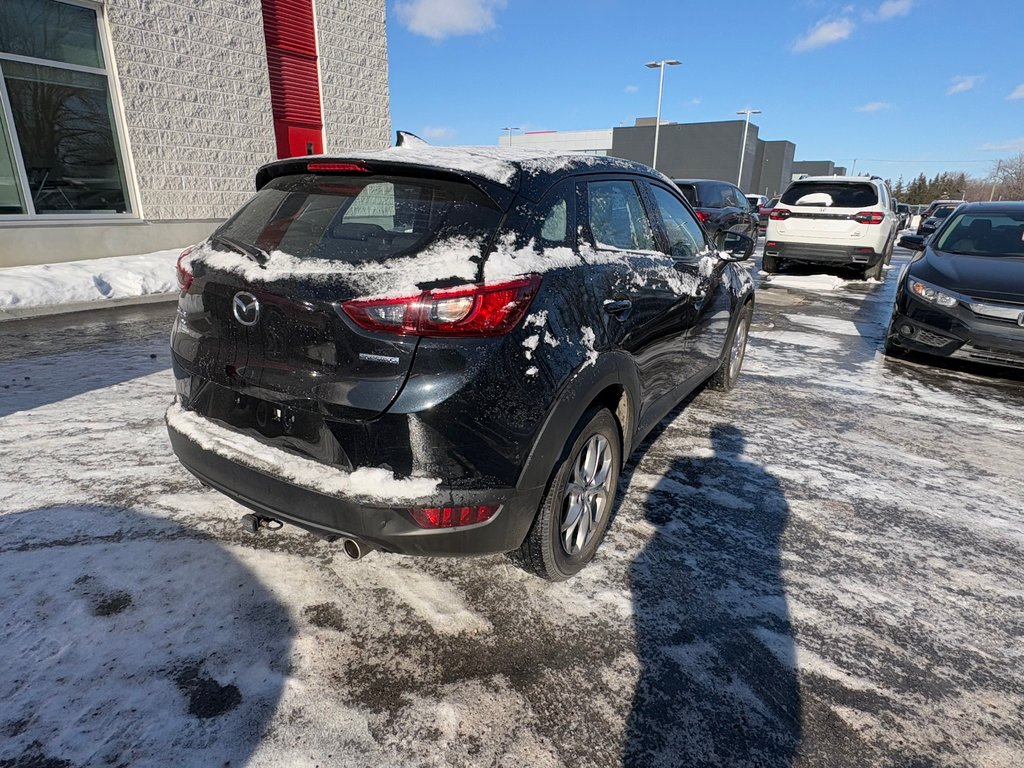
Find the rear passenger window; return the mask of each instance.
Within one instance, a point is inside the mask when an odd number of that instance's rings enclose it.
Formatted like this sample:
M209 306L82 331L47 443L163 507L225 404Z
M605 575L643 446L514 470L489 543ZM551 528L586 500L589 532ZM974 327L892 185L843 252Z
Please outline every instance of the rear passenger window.
M588 194L589 225L598 247L628 250L654 250L655 246L651 226L636 188L632 182L624 180L589 182L587 186Z

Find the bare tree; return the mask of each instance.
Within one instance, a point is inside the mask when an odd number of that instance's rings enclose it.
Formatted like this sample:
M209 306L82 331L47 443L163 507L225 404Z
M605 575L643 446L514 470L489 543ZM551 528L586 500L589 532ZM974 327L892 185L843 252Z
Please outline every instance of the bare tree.
M992 179L994 192L993 199L1006 200L1024 200L1024 151L1013 157L1000 160L993 170Z

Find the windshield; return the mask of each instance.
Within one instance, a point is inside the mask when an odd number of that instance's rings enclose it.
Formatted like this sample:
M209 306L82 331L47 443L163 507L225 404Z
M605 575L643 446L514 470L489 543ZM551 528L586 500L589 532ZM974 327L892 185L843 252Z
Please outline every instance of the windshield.
M937 250L964 255L1003 256L1024 257L1024 212L1019 213L1002 213L962 214L957 216L946 225L936 245Z
M846 208L865 208L877 204L878 198L875 189L871 184L856 183L808 182L794 182L781 197L781 203L785 205Z
M501 213L483 193L468 183L398 176L305 174L274 178L217 231L217 235L244 246L253 246L268 253L279 250L301 259L322 259L355 263L371 260L380 260L421 250L432 242L458 237L487 241L497 227ZM218 246L218 237L212 238L212 245Z
M937 208L932 212L931 217L941 219L947 218L958 206L954 205L948 206L941 206Z

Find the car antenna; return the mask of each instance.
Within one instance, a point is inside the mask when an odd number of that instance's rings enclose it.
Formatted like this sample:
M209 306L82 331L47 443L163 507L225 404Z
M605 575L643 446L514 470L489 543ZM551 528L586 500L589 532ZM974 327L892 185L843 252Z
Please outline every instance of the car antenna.
M407 131L398 130L395 146L397 147L408 146L431 146L428 142L424 140L420 137L413 133Z

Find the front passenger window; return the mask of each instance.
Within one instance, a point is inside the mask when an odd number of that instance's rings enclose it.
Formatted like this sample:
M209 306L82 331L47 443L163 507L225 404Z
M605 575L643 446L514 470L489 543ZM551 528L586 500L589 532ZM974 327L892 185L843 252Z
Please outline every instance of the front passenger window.
M652 185L650 188L662 220L669 243L669 255L676 260L695 262L706 249L704 235L700 226L681 201L662 187Z

